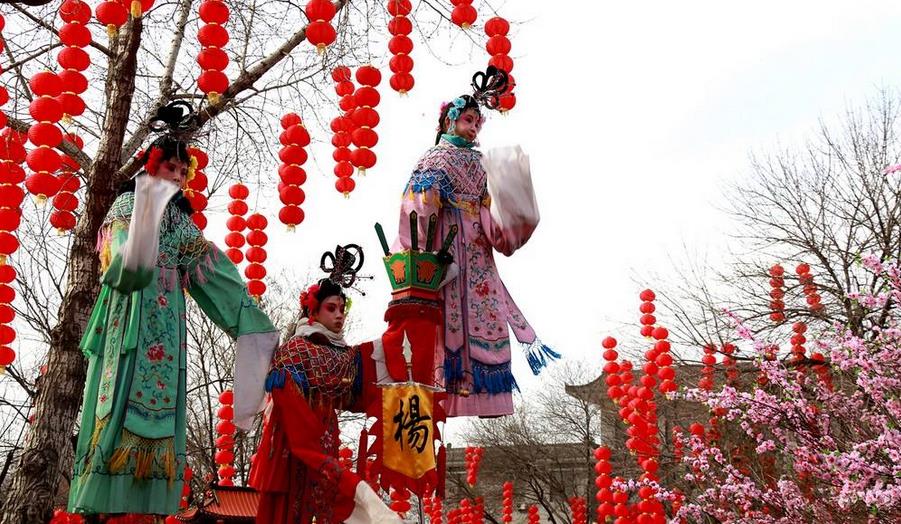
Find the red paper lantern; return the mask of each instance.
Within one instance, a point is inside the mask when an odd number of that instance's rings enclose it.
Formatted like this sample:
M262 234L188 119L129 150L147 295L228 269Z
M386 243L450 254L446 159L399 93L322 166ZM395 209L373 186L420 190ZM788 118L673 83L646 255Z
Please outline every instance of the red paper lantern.
M389 51L393 54L410 54L413 48L413 43L411 39L405 35L396 35L391 38L388 45Z
M82 49L74 47L65 47L57 54L57 60L60 66L68 70L83 71L89 67L90 63L89 55Z
M10 365L14 362L16 355L14 351L10 348L6 346L0 346L0 367L5 367Z
M493 17L486 22L485 27L485 31L488 37L499 36L504 36L508 34L510 26L507 20L501 17Z
M257 280L249 281L247 285L248 293L252 296L258 297L262 296L265 292L267 288L264 282Z
M223 50L213 47L207 47L199 53L196 60L203 70L212 70L221 71L225 69L229 62L229 57Z
M406 93L414 87L414 79L412 75L405 73L398 73L393 75L392 76L389 82L392 88L402 94Z
M300 207L293 205L288 205L279 210L279 220L283 223L289 225L297 225L303 222L304 218L304 213Z
M345 197L349 196L349 193L353 191L355 187L355 181L351 178L339 178L336 182L335 186L337 190L345 195Z
M115 1L104 1L97 6L96 11L96 16L99 22L107 27L108 34L112 37L116 34L118 30L127 20L128 16L128 12L123 4Z
M66 23L59 28L59 38L61 43L67 46L84 47L88 46L92 41L90 30L81 23Z
M92 14L90 6L86 3L80 0L67 0L60 5L59 13L62 20L67 23L72 23L87 24L90 20Z
M410 0L389 0L387 5L387 9L390 14L395 17L401 16L405 16L409 15L412 10L412 5Z
M318 52L322 53L327 46L334 42L337 36L335 29L328 21L315 21L308 24L306 30L307 39L312 45L316 46Z
M405 14L394 15L394 18L390 19L388 25L388 30L391 35L409 35L412 31L413 28L412 23L405 12ZM390 7L395 0L389 0L389 13L390 11Z
M199 6L199 15L202 21L208 24L215 24L224 25L228 20L230 12L228 7L224 2L217 0L206 0ZM223 46L215 46L219 48Z
M451 21L465 30L472 26L475 22L477 18L477 11L471 4L471 0L469 1L464 0L456 5L451 14Z
M493 66L510 74L514 66L513 60L507 55L493 55L489 61L489 65Z

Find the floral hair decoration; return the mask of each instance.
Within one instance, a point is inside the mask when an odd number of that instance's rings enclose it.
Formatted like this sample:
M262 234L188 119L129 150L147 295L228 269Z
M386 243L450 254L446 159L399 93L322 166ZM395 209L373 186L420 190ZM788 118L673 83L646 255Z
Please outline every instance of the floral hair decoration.
M456 121L460 116L463 109L466 105L467 101L462 97L458 97L448 104L453 106L448 111L448 118L452 121ZM444 107L442 107L443 112Z
M300 298L300 302L301 308L311 312L309 322L307 323L312 324L312 313L318 309L319 303L318 299L316 297L320 289L320 285L318 283L312 285L306 290L301 293Z

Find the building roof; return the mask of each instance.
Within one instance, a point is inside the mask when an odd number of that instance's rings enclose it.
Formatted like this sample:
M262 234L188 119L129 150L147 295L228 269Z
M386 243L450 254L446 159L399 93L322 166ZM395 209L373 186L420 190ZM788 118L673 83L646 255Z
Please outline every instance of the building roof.
M214 486L203 494L203 500L198 506L190 508L176 515L179 521L186 522L201 522L208 519L221 520L228 522L252 522L255 518L257 510L259 494L250 487L236 487Z

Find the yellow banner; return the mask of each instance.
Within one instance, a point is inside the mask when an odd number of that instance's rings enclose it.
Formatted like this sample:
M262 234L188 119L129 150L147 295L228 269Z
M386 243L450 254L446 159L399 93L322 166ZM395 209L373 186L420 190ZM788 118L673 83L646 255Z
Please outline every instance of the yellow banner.
M387 386L383 390L382 422L383 426L383 464L389 469L413 479L418 479L436 467L434 447L433 392L420 384Z

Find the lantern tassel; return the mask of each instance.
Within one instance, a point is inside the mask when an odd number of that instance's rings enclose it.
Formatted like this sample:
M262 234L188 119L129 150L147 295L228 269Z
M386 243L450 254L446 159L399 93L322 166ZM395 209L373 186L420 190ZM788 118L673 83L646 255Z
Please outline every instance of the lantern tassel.
M118 33L118 27L113 24L108 24L106 30L107 28L107 33L109 38L112 39L116 38L116 37Z
M142 16L142 6L140 0L132 0L130 5L131 15L134 18L138 18Z

